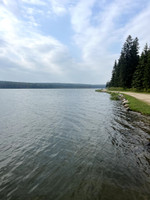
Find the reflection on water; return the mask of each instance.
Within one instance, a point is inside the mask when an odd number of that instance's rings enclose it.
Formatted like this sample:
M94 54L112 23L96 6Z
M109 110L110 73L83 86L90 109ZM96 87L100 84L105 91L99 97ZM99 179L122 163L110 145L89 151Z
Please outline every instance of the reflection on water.
M127 112L122 106L120 102L110 101L109 94L99 93L95 93L93 89L87 90L73 90L68 89L64 90L0 90L0 191L0 200L42 200L106 200L146 200L150 199L150 147L148 146L150 139L150 118L133 112Z

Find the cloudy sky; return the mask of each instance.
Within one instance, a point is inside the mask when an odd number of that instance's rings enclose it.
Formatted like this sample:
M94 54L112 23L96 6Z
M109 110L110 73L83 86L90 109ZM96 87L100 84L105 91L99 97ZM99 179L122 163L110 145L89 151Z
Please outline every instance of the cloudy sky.
M123 44L130 33L133 38L138 37L140 45L140 50L142 50L146 42L150 43L150 0L61 0L0 0L0 80L22 81L31 82L60 82L83 83L106 83L110 78L114 60L118 59Z

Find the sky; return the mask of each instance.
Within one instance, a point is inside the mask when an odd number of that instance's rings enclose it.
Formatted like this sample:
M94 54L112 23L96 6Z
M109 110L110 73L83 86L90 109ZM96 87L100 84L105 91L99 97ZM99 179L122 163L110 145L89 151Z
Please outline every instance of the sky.
M150 0L61 0L0 0L0 80L11 81L36 82L48 82L79 83L104 84L110 80L114 61L118 59L123 45L129 34L134 38L138 37L140 45L140 52L142 51L146 43L150 43Z

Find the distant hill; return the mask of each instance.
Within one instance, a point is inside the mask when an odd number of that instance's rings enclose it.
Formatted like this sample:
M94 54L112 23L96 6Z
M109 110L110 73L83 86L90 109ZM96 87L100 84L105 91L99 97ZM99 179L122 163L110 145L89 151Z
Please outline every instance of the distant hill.
M74 88L79 88L77 89L82 88L105 88L105 85L100 85L84 84L80 84L64 83L35 83L19 82L4 81L0 81L0 88L3 89L24 89L28 88L37 89L54 89L52 88L60 89L67 88L65 89Z

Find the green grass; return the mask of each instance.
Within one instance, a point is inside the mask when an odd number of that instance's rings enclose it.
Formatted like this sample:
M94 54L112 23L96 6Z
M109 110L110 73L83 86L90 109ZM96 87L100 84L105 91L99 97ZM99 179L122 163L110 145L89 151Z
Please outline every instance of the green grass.
M125 98L129 101L129 108L133 111L139 112L145 115L150 115L150 105L148 105L148 104L137 99L128 95L124 94L123 94Z
M108 89L108 91L125 91L125 89L120 87L110 87L106 89Z
M102 92L102 89L96 89L95 92Z
M107 93L110 93L111 97L109 98L112 100L120 100L119 95L119 93L109 92Z
M106 89L109 91L120 91L131 92L142 93L149 94L150 93L150 89L146 90L148 91L144 90L140 90L133 88L127 88L115 87L111 87Z

